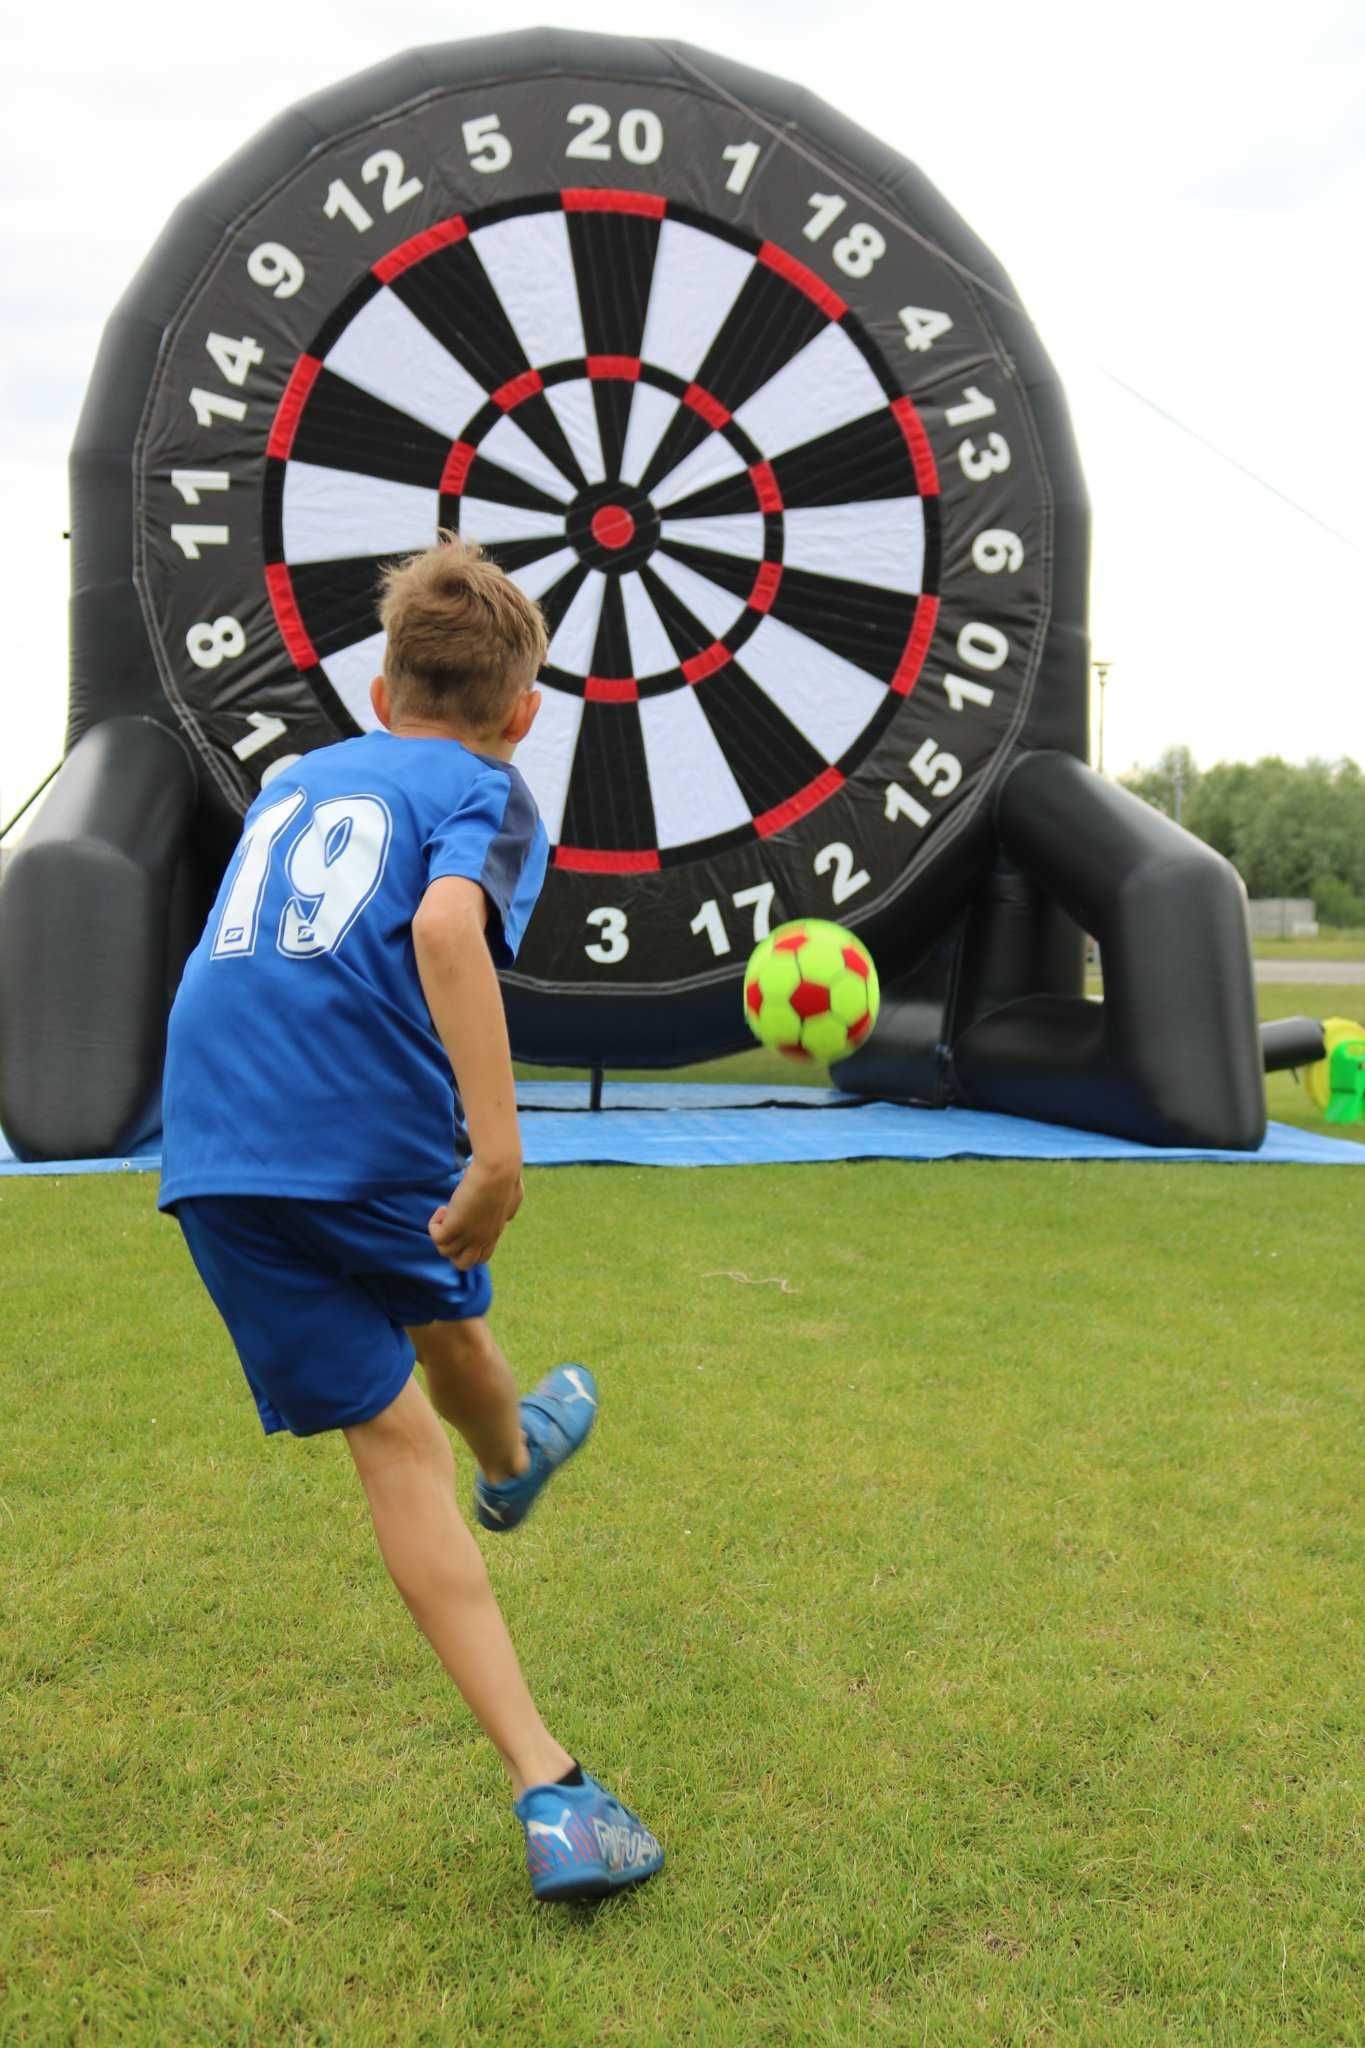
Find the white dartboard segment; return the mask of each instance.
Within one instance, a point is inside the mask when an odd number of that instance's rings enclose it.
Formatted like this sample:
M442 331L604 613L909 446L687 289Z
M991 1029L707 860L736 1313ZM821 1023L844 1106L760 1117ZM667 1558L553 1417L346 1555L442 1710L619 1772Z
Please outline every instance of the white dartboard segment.
M554 498L567 504L574 495L573 485L509 414L498 420L480 444L479 452L481 456L495 463Z
M660 579L687 607L718 641L735 625L743 609L743 600L669 555L660 551L651 566Z
M665 220L661 228L641 353L645 360L692 382L754 267L754 257L715 237L681 222Z
M790 722L826 760L836 761L855 741L887 699L884 685L808 636L799 633L770 617L764 620L745 645L740 656L741 665Z
M577 566L578 556L574 550L567 547L516 567L509 572L514 580L530 598L539 600Z
M397 555L430 546L439 523L439 495L431 490L295 461L286 473L283 500L283 532L288 561L301 564L351 557Z
M379 632L324 658L322 665L328 681L362 732L375 729L379 726L370 701L370 689L373 679L383 672L386 642L384 633Z
M675 396L648 383L635 384L620 474L628 482L639 483L664 433L677 414L679 402Z
M552 844L559 838L584 708L584 700L544 684L539 709L529 735L517 748L516 765L529 785Z
M460 531L462 535L491 546L499 542L544 539L562 539L565 533L565 521L562 515L510 504L466 497L461 500Z
M362 308L325 355L325 368L374 397L455 442L487 398L487 392L409 309L389 289L382 289Z
M659 844L670 848L735 830L748 822L751 812L694 691L686 689L641 701L640 720Z
M557 210L548 210L496 223L475 233L470 240L533 368L587 354L577 284L565 216Z
M909 497L789 510L784 515L784 559L786 566L914 595L923 588L924 538L923 502Z
M763 515L755 513L688 518L664 519L661 529L663 539L754 561L763 558L765 537Z
M787 450L848 425L887 406L886 394L856 345L837 326L827 326L735 412L736 422L758 443L769 461Z
M672 670L678 661L677 652L638 573L631 572L621 578L621 593L632 660L632 673L637 677L646 677Z
M599 572L589 571L566 611L550 643L548 659L550 665L585 677L591 668L603 601L606 578Z
M744 457L734 444L714 432L657 484L652 494L654 504L661 510L676 504L710 486L743 474L747 466Z
M589 483L601 482L607 473L591 382L583 378L550 385L546 392L547 400L565 434L573 453Z

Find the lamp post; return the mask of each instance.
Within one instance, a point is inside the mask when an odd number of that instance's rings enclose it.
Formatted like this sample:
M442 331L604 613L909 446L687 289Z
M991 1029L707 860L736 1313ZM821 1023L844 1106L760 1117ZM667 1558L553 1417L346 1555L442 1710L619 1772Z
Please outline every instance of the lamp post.
M1092 665L1096 677L1099 693L1098 751L1097 767L1100 774L1104 774L1105 690L1110 669L1113 665L1111 661L1093 660Z

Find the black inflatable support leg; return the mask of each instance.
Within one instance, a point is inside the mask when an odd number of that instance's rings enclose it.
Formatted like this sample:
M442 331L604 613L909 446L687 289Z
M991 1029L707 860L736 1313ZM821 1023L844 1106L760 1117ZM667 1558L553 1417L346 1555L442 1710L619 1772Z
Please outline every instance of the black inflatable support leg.
M1100 944L1105 994L1103 1006L1046 995L1009 1005L971 1026L954 1046L955 1070L965 1096L976 1105L1107 1132L1154 1145L1256 1150L1266 1131L1263 1071L1244 890L1231 864L1161 814L1068 755L1042 752L1023 756L1001 784L996 815L1002 848Z
M198 788L188 748L172 731L146 717L118 717L91 728L72 749L29 832L7 860L0 895L0 1125L18 1156L38 1160L108 1156L128 1147L155 1112L161 1076L176 886Z

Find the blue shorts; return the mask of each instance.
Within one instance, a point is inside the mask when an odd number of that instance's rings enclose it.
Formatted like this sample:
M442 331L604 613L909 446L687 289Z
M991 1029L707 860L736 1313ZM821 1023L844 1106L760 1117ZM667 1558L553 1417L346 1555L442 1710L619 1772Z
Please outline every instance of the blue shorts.
M451 1198L449 1180L430 1187L398 1190L345 1204L247 1195L185 1196L173 1206L192 1258L235 1344L265 1430L305 1436L370 1420L397 1398L411 1374L415 1354L405 1328L485 1315L493 1289L486 1265L460 1272L436 1250L426 1228L433 1211Z

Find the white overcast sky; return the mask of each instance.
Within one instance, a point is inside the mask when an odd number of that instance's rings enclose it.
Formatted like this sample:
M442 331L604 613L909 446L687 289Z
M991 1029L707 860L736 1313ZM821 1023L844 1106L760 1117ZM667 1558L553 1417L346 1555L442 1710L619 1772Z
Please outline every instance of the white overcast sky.
M1093 502L1092 649L1111 662L1104 765L1117 772L1186 741L1199 759L1365 755L1365 664L1359 622L1365 575L1365 13L1361 0L1152 0L1117 8L1092 0L937 0L586 0L533 7L257 0L210 8L136 0L92 9L78 1L54 12L39 4L7 8L0 35L0 371L8 659L0 706L0 805L5 815L60 755L66 700L66 456L103 322L177 201L267 120L300 97L412 45L540 23L681 38L802 82L919 164L1004 263L1065 380ZM1129 384L1348 537L1344 544L1130 396Z

